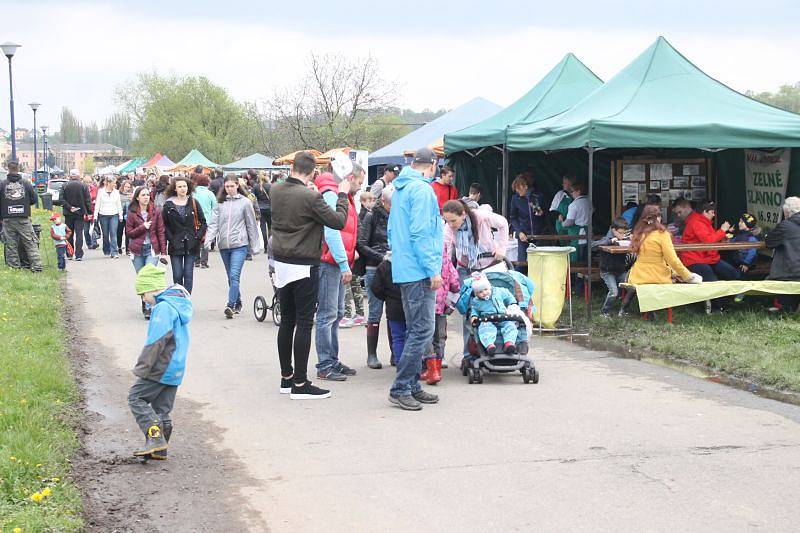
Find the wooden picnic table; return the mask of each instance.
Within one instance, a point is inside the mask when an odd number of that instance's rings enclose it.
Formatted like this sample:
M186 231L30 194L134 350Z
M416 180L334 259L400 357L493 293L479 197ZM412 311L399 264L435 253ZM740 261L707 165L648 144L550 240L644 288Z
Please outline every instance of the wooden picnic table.
M754 249L758 250L766 248L764 242L719 242L717 243L691 243L693 244L680 243L674 244L675 252L692 251L708 251L712 250L721 251L733 251ZM631 246L610 245L600 246L597 249L609 253L614 254L631 253Z
M562 241L585 240L587 237L584 235L578 236L580 235L554 234L544 234L540 235L532 235L528 236L528 242L533 241ZM594 237L594 240L598 240L604 237L606 235L598 235Z

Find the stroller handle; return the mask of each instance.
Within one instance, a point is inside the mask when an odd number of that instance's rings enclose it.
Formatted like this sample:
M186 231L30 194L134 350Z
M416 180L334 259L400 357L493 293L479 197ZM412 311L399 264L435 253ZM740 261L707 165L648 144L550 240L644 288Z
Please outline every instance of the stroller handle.
M478 317L478 322L494 322L515 321L522 325L526 324L522 316L515 314L493 314L482 317Z

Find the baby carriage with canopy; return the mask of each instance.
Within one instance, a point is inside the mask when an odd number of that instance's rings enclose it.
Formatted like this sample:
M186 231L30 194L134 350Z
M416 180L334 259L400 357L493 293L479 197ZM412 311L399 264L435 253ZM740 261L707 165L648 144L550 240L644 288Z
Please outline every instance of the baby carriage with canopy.
M490 355L478 339L477 326L468 325L470 334L468 345L469 356L463 358L461 364L462 375L467 376L469 384L479 384L483 382L483 370L494 373L510 373L518 371L522 374L524 383L539 383L539 373L533 362L528 356L531 327L530 317L534 311L533 296L535 287L532 281L521 273L514 271L506 272L486 272L486 277L493 288L503 288L509 291L514 297L521 310L521 314L504 314L492 315L479 318L478 322L490 322L498 324L505 321L516 321L519 328L515 354L497 353ZM467 278L462 287L455 308L468 318L470 301L473 296L472 279ZM498 340L503 336L498 332Z

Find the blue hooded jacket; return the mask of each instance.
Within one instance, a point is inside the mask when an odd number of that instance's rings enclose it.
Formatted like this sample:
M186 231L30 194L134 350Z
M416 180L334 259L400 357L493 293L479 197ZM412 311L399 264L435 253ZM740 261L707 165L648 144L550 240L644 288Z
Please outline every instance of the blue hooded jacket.
M388 239L392 254L392 276L394 283L414 282L440 275L443 245L443 225L436 196L428 181L417 171L407 165L393 182L396 191L392 197L388 226Z
M152 309L146 343L132 372L138 377L168 385L176 386L181 384L185 372L186 360L189 344L189 333L188 326L193 314L192 302L187 291L179 285L173 285L156 295L156 304Z

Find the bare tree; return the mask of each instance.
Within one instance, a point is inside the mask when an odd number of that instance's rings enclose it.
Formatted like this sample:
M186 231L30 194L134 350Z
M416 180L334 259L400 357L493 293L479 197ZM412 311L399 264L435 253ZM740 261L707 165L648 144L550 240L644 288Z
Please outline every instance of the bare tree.
M330 54L320 55L313 53L309 57L308 73L298 85L275 94L269 103L269 108L277 130L283 129L290 136L290 145L326 150L347 145L355 147L366 145L363 122L373 115L382 112L394 104L397 98L396 84L386 83L381 77L377 60L371 57L350 59L340 54Z

